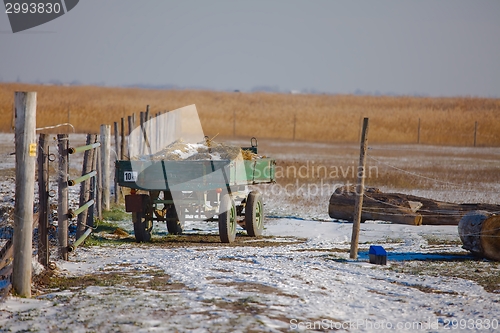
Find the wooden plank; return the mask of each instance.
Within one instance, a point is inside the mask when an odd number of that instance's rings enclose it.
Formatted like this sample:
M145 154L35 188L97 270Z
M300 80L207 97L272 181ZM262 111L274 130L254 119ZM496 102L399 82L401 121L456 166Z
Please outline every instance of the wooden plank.
M0 280L5 280L12 281L13 261L13 255L14 251L13 248L12 239L9 239L0 250ZM11 282L7 284L7 285L0 289L0 301L6 297L9 293L12 288ZM32 232L39 224L39 214L33 214L33 219Z
M36 100L37 96L36 92L15 92L15 155L16 177L14 220L13 249L14 254L13 269L13 288L21 297L31 297L31 287L32 235L34 192L36 157Z
M13 252L12 239L9 239L4 245L2 249L0 251L0 270L1 270L8 265L11 264L13 256Z
M99 204L99 200L97 198L97 192L98 176L90 178L90 194L89 199L95 202L93 206L89 209L87 217L87 223L86 221L87 226L94 227L94 217L97 210L97 205ZM91 163L91 169L97 170L97 161L99 149L94 149L92 152L91 157L89 156ZM93 135L93 140L97 143L97 135Z
M81 183L80 192L79 203L79 207L80 207L90 200L91 178ZM82 168L82 176L88 174L92 171L92 160L94 153L95 149L91 149L84 152L84 158ZM78 215L77 220L77 226L76 237L77 239L82 236L86 229L88 210L86 210ZM88 145L94 143L96 140L96 135L87 134L86 144Z

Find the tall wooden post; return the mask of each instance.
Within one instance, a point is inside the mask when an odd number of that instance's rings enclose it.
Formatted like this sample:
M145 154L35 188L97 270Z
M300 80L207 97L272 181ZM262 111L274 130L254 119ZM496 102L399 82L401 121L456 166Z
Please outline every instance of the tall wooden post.
M147 151L150 151L149 134L148 128L149 122L148 123L150 115L149 112L149 105L146 106L146 112L145 110L144 117L142 127L142 131L144 138L144 145L143 154L147 154ZM147 150L146 151L146 146L149 149Z
M38 260L41 265L47 267L49 262L49 252L48 229L49 225L48 214L48 206L49 204L48 199L49 190L48 185L49 179L48 169L49 143L46 138L46 134L39 134L38 157L38 172L39 206L38 247Z
M118 126L118 122L114 122L114 141L115 155L115 159L119 159L120 155L120 151L119 136Z
M158 112L155 116L154 126L155 132L154 138L155 142L154 150L152 151L156 152L160 150L161 148L161 138L160 136L161 130L159 114Z
M122 116L121 120L120 135L121 142L120 140L121 145L120 150L120 160L125 160L126 150L125 128L125 120Z
M139 135L139 140L138 144L139 144L138 148L138 152L140 155L144 155L145 149L145 145L144 136L145 138L144 132L145 114L144 112L140 112L139 117L139 124L141 132L141 135Z
M89 211L87 218L87 225L93 228L94 224L94 220L95 212L97 212L97 204L100 202L97 198L97 183L98 185L97 177L92 177L91 180L90 191L90 195L89 199L94 200L94 204ZM97 163L99 149L93 149L92 154L91 164L92 166L92 170L98 170ZM93 134L93 139L94 143L98 141L98 136Z
M421 128L421 120L419 117L418 122L418 130L417 143L420 144L420 140Z
M357 259L360 226L362 211L363 200L364 190L365 174L366 157L367 145L369 122L369 118L364 118L363 123L361 139L360 156L358 171L358 176L356 190L355 210L354 215L353 228L351 241L350 256L351 259Z
M100 156L101 162L100 166L101 168L101 177L102 199L102 209L106 211L110 210L110 167L111 131L111 125L101 125L100 141L101 143L101 152Z
M236 112L237 111L233 110L233 137L237 136L236 135Z
M96 149L94 153L95 161L94 161L97 172L97 176L95 180L96 210L97 218L102 221L102 179L101 156L101 149ZM101 142L101 148L102 146L102 140Z
M31 297L32 245L33 221L33 211L36 155L36 92L15 92L15 142L16 154L15 158L16 172L15 204L14 211L14 223L13 246L14 255L13 264L12 285L17 294L23 297Z
M477 141L477 131L478 123L479 122L475 121L474 132L474 147L476 147Z
M59 161L58 178L58 229L59 251L60 255L63 260L68 260L68 254L67 250L68 244L68 149L69 145L68 134L57 134L58 142Z
M114 122L114 129L115 149L115 160L118 160L120 157L120 149L119 140L118 123L116 122ZM118 203L118 194L119 190L118 187L117 179L114 179L114 203Z
M127 121L128 119L128 142L127 140L128 146L128 159L130 159L132 153L133 141L131 137L131 133L132 133L134 127L133 118L132 116L128 116Z
M142 140L141 149L141 155L143 155L147 153L148 152L151 156L152 153L151 148L149 141L147 128L148 124L149 110L149 104L147 107L147 111L145 112L141 112L141 117L140 121L141 133L142 135L140 136ZM146 147L148 148L147 152L146 153Z

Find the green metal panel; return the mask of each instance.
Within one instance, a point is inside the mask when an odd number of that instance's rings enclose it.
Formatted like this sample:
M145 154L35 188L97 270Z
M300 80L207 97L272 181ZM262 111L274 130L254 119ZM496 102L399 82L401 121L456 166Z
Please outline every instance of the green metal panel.
M115 166L116 178L120 186L144 190L179 190L186 191L207 190L226 187L228 185L245 185L274 182L275 174L275 161L268 158L250 161L234 161L226 160L204 161L117 161Z

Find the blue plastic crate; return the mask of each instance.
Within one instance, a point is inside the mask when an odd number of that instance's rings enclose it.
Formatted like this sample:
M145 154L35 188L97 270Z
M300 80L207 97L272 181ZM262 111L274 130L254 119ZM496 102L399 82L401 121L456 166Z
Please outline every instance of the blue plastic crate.
M387 253L385 249L381 246L373 245L371 245L369 249L369 255L370 263L374 264L385 265L387 264Z

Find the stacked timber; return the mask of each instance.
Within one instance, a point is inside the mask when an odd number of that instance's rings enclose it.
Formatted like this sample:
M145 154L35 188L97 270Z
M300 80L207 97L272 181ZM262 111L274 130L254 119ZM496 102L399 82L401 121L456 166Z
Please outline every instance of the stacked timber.
M381 196L382 193L376 188L365 188L365 194L363 200L363 205L361 217L361 222L368 220L376 220L389 221L393 223L413 225L422 225L422 216L414 211L408 200L398 194L385 194ZM329 216L333 218L350 221L354 221L354 212L356 193L354 186L345 186L336 189L330 199L329 208Z
M458 225L458 230L460 238L463 244L463 248L476 255L493 260L500 261L500 216L484 211L472 211L463 216Z
M366 188L363 200L363 206L361 220L363 222L367 220L380 220L398 224L423 225L458 225L462 217L470 211L482 210L492 214L500 212L500 205L482 204L457 204L444 202L416 196L397 193L384 193L376 188ZM351 221L353 220L356 192L354 186L345 186L339 188L332 194L329 204L329 216L332 218Z

